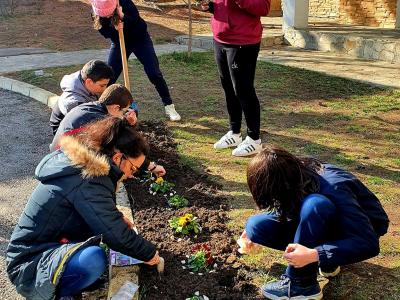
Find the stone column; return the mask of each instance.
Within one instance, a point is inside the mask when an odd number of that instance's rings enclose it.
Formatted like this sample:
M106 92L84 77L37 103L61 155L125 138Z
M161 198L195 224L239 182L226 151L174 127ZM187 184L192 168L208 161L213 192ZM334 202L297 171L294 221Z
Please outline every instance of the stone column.
M400 0L397 0L397 5L396 16L396 20L395 27L396 29L400 29Z
M283 27L290 27L298 29L307 28L308 26L309 4L309 0L283 0Z

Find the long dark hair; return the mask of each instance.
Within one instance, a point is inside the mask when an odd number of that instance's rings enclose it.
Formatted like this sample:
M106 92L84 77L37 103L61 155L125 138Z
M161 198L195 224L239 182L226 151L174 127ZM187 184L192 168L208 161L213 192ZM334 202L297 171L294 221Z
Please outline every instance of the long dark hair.
M93 28L97 30L98 30L104 27L113 26L117 25L119 21L119 16L117 12L117 10L115 10L113 16L109 18L103 17L101 17L93 13L92 12Z
M136 158L143 154L143 155L147 156L149 152L149 147L147 142L144 137L137 132L133 127L128 124L126 120L111 116L96 122L90 124L82 131L77 134L76 138L81 144L98 153L104 154L110 157L118 150L129 157Z
M273 210L279 215L281 219L296 218L300 205L301 200L309 194L314 193L319 191L319 186L318 173L323 172L323 167L320 161L313 158L301 158L294 155L283 149L276 147L267 147L252 159L248 165L247 174L247 180L250 191L257 206L261 209L266 209Z

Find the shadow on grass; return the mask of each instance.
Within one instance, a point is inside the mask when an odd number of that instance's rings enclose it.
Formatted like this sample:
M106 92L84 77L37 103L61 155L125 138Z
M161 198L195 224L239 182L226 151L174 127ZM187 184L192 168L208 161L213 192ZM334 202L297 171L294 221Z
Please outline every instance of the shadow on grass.
M368 262L362 262L355 264L342 267L342 272L336 277L330 280L324 290L324 295L326 299L399 299L400 295L400 291L398 283L400 282L400 267L390 268Z

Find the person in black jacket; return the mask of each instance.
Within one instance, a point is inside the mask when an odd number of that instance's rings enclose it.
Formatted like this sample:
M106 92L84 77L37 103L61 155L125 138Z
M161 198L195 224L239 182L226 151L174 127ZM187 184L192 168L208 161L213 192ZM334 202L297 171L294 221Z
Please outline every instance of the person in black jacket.
M101 240L114 250L143 261L147 264L154 265L159 262L159 256L155 246L132 229L132 223L127 222L116 206L115 192L118 184L122 179L131 177L140 168L150 150L145 139L123 120L115 117L109 117L92 124L75 136L65 136L60 140L61 149L48 154L38 165L35 172L36 177L40 182L32 194L13 232L6 252L7 272L10 279L20 294L29 299L54 299L54 297L69 296L76 294L99 278L107 266L105 253L98 245Z
M270 212L254 215L248 219L246 228L238 242L241 247L238 252L250 252L257 244L284 251L284 257L289 265L281 281L267 284L262 287L262 294L269 299L322 299L322 292L317 282L318 267L321 274L328 277L338 275L340 266L363 261L379 254L379 237L386 233L389 225L388 217L376 196L352 174L330 164L324 164L313 158L299 158L280 148L267 147L251 160L248 167L247 181L254 200L259 208L271 210Z
M182 118L176 111L167 85L160 70L158 61L151 38L147 30L147 24L140 16L138 11L132 0L119 0L119 7L116 0L91 0L93 10L94 28L100 32L104 37L111 40L111 45L108 63L112 68L114 72L114 77L109 84L115 83L122 71L122 65L121 52L118 32L118 28L123 29L126 48L127 59L133 53L144 67L146 74L150 81L155 87L165 107L165 112L171 121L178 121Z

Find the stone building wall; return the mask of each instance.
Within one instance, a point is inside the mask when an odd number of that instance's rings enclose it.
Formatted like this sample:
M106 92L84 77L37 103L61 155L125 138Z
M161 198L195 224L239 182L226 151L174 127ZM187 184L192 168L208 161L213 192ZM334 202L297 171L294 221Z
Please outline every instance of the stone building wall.
M396 20L396 5L397 0L340 0L340 22L346 24L354 24L378 27L382 27L393 28Z
M371 26L377 27L394 28L396 19L396 12L397 0L309 0L310 13L310 17L314 17L329 20L336 20L343 24L347 24Z
M339 15L340 0L309 0L309 15L310 17L319 18L325 19L336 20L338 19L340 14Z

